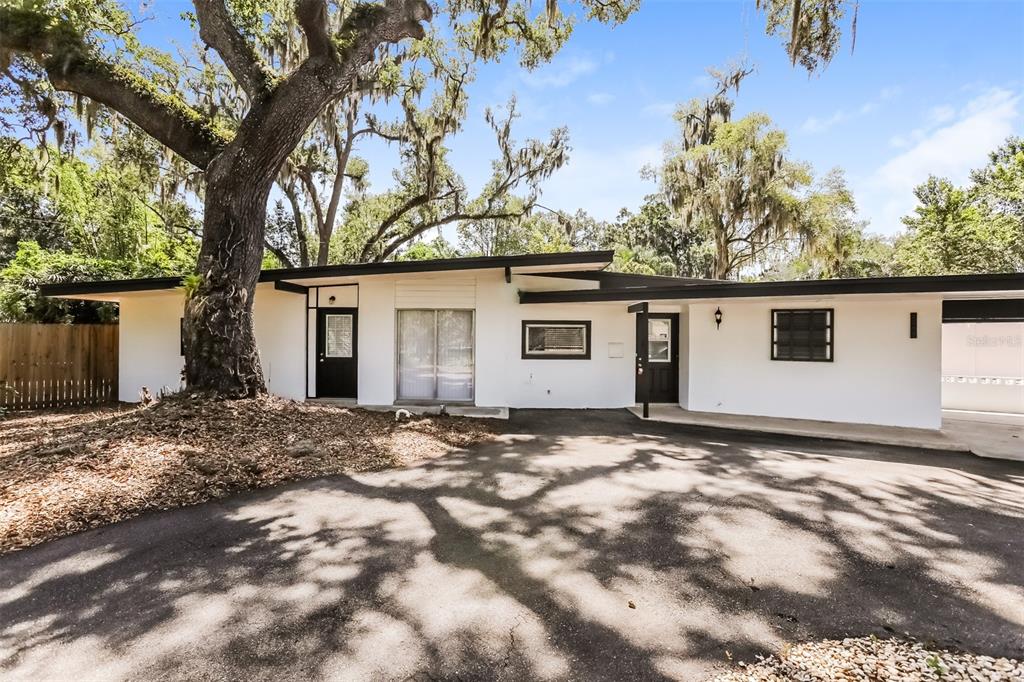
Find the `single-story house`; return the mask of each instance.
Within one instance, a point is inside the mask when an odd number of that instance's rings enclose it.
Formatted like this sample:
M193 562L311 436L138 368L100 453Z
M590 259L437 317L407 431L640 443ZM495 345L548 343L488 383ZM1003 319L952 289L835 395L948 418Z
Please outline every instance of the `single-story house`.
M1009 274L745 283L610 273L611 251L321 266L262 271L254 300L255 329L269 391L290 399L337 398L368 406L438 403L505 408L620 408L642 403L670 403L695 411L938 429L941 424L941 337L943 320L1024 319L1024 274ZM180 330L185 294L178 277L45 285L45 295L120 303L119 397L125 401L138 401L141 387L178 389L183 362Z

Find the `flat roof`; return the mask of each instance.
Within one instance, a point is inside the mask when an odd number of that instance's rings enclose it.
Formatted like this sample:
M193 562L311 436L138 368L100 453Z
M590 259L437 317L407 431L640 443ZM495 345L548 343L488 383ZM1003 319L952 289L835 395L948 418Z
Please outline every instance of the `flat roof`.
M328 278L488 269L508 269L519 274L565 270L600 270L612 263L613 251L601 251L531 254L511 256L491 256L318 266L299 268L265 270L260 273L259 282L287 282L296 284ZM56 297L84 297L129 292L154 291L174 289L182 286L182 277L156 277L148 278L45 284L39 288L42 295Z
M521 291L518 298L522 304L670 300L840 295L863 294L928 293L951 294L981 292L1010 292L1024 297L1024 273L867 278L762 282L751 283L718 281L710 284L691 283L674 286L613 287L583 290Z

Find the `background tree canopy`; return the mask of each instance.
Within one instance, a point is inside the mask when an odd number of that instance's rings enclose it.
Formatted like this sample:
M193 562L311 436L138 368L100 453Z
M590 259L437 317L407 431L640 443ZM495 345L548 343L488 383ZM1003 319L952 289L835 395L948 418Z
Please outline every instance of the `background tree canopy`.
M516 103L487 115L494 134L493 174L475 194L449 162L449 143L468 115L466 88L481 61L512 57L528 70L551 59L581 21L621 22L639 7L634 0L565 4L491 3L457 0L431 8L416 0L375 4L303 0L197 0L189 16L197 41L173 56L141 43L134 14L115 0L4 0L0 5L0 149L0 311L4 319L59 321L112 319L110 307L39 300L34 289L41 281L195 273L201 247L208 250L197 271L207 276L209 304L239 311L231 330L205 327L209 350L246 335L245 295L260 264L288 267L315 263L612 248L617 254L612 268L630 272L724 278L806 278L1024 270L1024 143L1011 137L963 188L933 177L916 189L918 205L898 239L869 234L840 168L817 178L810 167L789 157L785 134L762 112L733 119L734 100L750 70L741 67L714 72L719 85L708 96L677 107L678 134L659 165L647 172L660 186L635 212L623 210L613 222L596 220L582 207L575 212L547 210L539 203L544 180L571 156L567 129L555 128L547 139L515 139ZM838 48L842 21L855 22L856 2L759 0L769 34L779 34L792 61L812 73L827 64ZM371 187L359 146L372 138L393 145L400 159L388 187ZM266 189L254 190L250 177L210 174L216 156L265 165ZM291 91L322 58L331 61L333 90L308 98ZM227 226L242 219L250 255L235 265L218 264ZM268 131L271 119L289 123L273 158L251 157L256 131ZM222 177L216 210L210 213L211 177Z

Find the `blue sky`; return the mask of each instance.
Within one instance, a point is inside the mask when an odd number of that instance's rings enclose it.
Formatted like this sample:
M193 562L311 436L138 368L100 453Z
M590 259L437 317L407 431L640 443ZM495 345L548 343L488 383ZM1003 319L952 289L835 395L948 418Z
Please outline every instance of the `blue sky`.
M502 106L515 93L522 116L515 129L517 137L545 137L553 127L569 126L572 150L569 164L545 183L542 204L571 211L582 208L599 218L612 219L622 207L636 208L655 186L639 177L641 168L660 159L662 144L676 133L672 113L675 103L706 94L710 84L704 69L744 56L757 70L745 81L738 97L737 115L759 110L789 134L792 159L810 162L819 176L836 165L846 170L863 218L870 220L869 230L890 235L902 229L898 220L915 206L911 190L931 172L962 182L1008 134L1024 134L1024 1L985 2L861 1L856 50L850 55L848 34L840 54L823 73L810 77L801 69L791 67L779 40L766 37L753 0L709 2L645 0L639 11L623 25L613 28L595 23L580 23L565 49L550 65L525 73L513 59L482 66L470 90L470 114L466 130L452 142L452 163L475 189L487 178L495 147L482 116L485 106ZM158 17L146 26L146 34L188 38L170 18L191 5L183 0L158 0L149 10ZM387 187L396 156L379 144L361 151L371 164L371 181L378 190Z

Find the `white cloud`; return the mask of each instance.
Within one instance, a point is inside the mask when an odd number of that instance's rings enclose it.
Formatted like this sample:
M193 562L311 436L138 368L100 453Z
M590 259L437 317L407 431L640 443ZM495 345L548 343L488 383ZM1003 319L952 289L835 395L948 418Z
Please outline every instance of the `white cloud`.
M553 208L571 211L581 208L599 219L612 220L622 207L637 208L644 196L655 190L655 184L640 177L640 171L645 165L657 163L661 158L661 144L652 143L609 150L586 148L574 148L570 155L569 163L544 183L542 203Z
M676 109L676 103L669 101L656 101L643 106L640 112L644 115L659 118L667 118L672 116Z
M838 110L826 118L810 117L805 121L801 127L801 131L812 134L824 132L838 124L849 119L852 116L844 110Z
M940 105L932 108L928 113L928 119L931 124L938 125L951 121L956 117L956 109L949 105Z
M594 92L587 95L587 102L596 106L602 106L607 104L614 100L614 95L607 92Z
M881 89L873 98L852 109L840 109L825 117L810 116L801 127L802 132L811 134L822 133L840 124L855 118L869 114L877 110L885 102L897 97L902 91L900 87L892 86Z
M563 58L559 58L549 64L540 67L535 71L522 73L522 79L526 85L536 88L561 88L567 86L582 77L596 71L598 64L594 60L579 56L571 56Z
M948 178L955 183L962 184L968 180L970 170L984 165L988 154L1014 132L1021 119L1019 109L1021 94L1004 89L994 88L970 101L958 110L953 107L937 107L926 113L926 118L933 128L918 128L905 137L899 135L889 141L912 146L885 162L865 181L857 194L861 202L861 212L871 220L871 230L891 235L902 229L900 218L910 213L916 205L912 189L925 180L930 174ZM935 127L934 121L942 120L948 124Z

